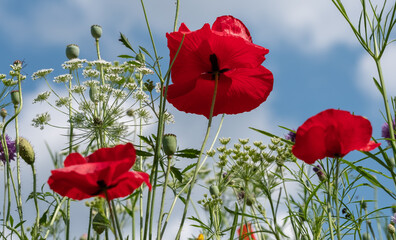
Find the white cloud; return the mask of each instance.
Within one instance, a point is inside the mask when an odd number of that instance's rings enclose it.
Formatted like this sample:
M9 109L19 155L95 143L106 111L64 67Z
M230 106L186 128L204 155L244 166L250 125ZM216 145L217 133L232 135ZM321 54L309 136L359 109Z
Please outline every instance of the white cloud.
M376 65L374 61L368 53L364 53L360 58L357 65L356 74L356 83L357 87L369 97L378 100L382 99L378 90L375 86L373 79L373 76L379 82L379 77ZM381 63L384 79L388 97L396 96L396 76L394 56L396 55L396 45L389 45L386 50L381 60Z
M286 43L311 53L325 51L337 44L350 44L355 42L353 35L346 22L330 1L317 1L313 0L301 1L279 0L270 2L258 0L253 0L242 3L236 0L205 0L201 1L181 1L179 22L186 22L191 29L200 28L206 22L212 23L218 15L232 14L245 22L257 43L272 44L282 44ZM82 1L74 0L53 2L47 1L37 1L32 5L27 5L23 15L13 11L9 11L6 4L0 8L0 25L3 30L3 36L19 44L34 43L43 45L50 44L80 43L91 40L89 28L92 24L100 24L109 38L116 39L119 31L128 32L133 40L142 40L147 34L145 22L139 1L113 1L95 0ZM164 38L156 40L165 45L165 33L172 30L176 4L172 1L146 1L146 8L153 33ZM352 14L351 19L358 19L357 3L346 3ZM104 48L114 48L114 40L110 43L103 43Z

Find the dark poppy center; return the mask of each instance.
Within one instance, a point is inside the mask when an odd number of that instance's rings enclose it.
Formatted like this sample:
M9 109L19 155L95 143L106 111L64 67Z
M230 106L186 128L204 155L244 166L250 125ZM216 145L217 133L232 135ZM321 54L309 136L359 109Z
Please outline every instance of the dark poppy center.
M211 71L207 72L207 73L212 75L212 80L216 80L215 79L216 74L220 74L230 70L231 69L223 68L225 69L220 69L217 56L215 54L211 54L209 57L209 58L211 65L212 68Z
M95 196L100 194L106 190L115 187L115 185L109 185L108 187L104 180L99 180L98 179L97 184L99 188L99 189L90 195Z

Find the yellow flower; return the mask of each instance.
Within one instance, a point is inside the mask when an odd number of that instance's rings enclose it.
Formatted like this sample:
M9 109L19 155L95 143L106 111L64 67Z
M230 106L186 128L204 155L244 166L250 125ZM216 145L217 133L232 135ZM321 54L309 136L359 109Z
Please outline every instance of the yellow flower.
M201 234L199 234L198 238L195 240L204 240L204 236L201 232Z

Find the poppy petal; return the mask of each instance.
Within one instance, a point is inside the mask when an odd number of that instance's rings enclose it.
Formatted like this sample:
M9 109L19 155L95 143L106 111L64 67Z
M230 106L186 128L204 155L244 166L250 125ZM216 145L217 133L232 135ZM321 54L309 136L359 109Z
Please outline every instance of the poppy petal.
M247 41L252 42L252 38L251 38L249 30L246 27L239 19L233 17L233 16L227 15L229 16L224 16L218 17L215 21L212 26L212 30L225 34L240 37L246 40Z
M64 166L66 167L74 165L83 164L87 163L87 161L81 154L77 153L72 153L68 155L64 161Z
M380 145L370 142L372 131L371 123L364 117L353 115L347 111L332 109L328 109L310 118L302 125L298 129L296 133L296 139L292 151L295 156L309 164L313 163L317 160L326 157L342 157L354 150L369 151L374 149Z

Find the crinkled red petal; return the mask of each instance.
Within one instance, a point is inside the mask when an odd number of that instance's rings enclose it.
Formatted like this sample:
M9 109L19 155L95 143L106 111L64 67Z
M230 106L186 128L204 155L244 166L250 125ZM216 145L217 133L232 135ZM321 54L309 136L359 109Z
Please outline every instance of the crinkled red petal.
M247 41L252 42L252 38L251 38L249 30L246 27L239 19L232 17L234 16L226 15L228 16L224 16L218 17L212 26L212 30L225 34L240 37Z

